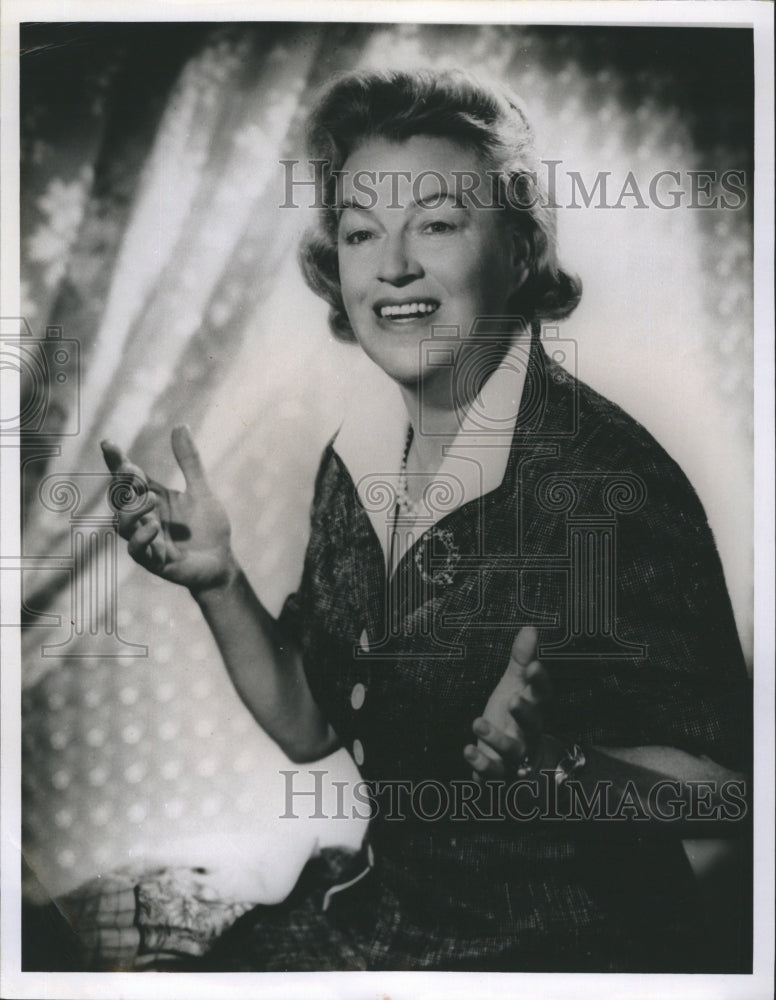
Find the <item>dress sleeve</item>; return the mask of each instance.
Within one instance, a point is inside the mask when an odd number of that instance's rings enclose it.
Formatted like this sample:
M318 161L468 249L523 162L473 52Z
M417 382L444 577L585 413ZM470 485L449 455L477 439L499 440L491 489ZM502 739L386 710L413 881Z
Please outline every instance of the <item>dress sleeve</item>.
M751 766L752 712L750 684L717 549L701 503L682 471L666 456L638 467L646 498L640 510L617 518L615 585L617 638L641 651L616 659L565 664L565 679L569 681L563 710L574 727L563 735L608 745L665 745L708 756L720 764L748 772Z
M313 594L314 560L313 555L316 527L320 522L323 493L325 492L324 481L332 459L332 439L324 450L316 476L310 516L311 534L306 551L301 581L298 588L286 598L277 620L278 626L282 634L297 643L300 647L304 645L305 624L309 611Z
M751 748L751 689L720 559L703 507L683 473L675 466L672 475L658 473L646 477L647 501L643 511L630 522L624 517L618 549L618 617L621 638L646 644L646 658L632 671L633 703L637 726L651 741L709 755L720 763L749 770Z
M303 607L302 589L301 584L299 589L286 597L277 621L279 629L283 635L290 639L299 640L301 633L304 612Z

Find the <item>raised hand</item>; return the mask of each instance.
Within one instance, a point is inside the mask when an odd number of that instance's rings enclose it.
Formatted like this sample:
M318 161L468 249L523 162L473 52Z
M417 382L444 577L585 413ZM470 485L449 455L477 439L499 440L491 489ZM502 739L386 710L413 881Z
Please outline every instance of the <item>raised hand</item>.
M468 744L464 751L465 758L473 768L475 778L496 778L511 774L520 775L543 764L542 753L544 749L542 706L550 697L550 683L545 669L536 658L538 635L533 627L524 627L519 632L514 642L507 668L490 697L482 715L474 720L473 731L477 739L477 745Z
M225 509L210 489L196 447L186 426L173 428L171 437L172 449L186 481L185 493L170 489L148 478L144 471L132 463L118 445L106 440L101 443L106 464L117 480L118 489L114 490L114 508L118 514L120 535L128 541L128 550L133 559L154 574L195 591L199 591L224 584L237 569L230 547L230 525Z

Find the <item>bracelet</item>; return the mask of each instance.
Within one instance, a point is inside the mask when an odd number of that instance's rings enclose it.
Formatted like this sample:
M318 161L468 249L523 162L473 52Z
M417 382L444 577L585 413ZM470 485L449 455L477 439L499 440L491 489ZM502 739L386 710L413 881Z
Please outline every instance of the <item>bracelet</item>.
M585 756L580 746L575 744L572 750L566 752L556 766L554 775L556 788L562 785L577 772L585 766L586 762Z

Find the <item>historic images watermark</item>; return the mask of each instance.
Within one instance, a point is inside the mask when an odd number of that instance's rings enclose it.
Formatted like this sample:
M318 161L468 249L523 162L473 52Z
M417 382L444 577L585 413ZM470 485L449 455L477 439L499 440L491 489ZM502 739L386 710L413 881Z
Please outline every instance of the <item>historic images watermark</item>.
M328 772L324 769L296 770L280 770L284 783L284 808L280 819L299 819L303 814L310 819L373 819L380 814L385 821L399 822L414 820L426 823L449 822L573 822L648 823L732 823L744 821L749 815L746 780L734 777L723 781L658 779L645 791L630 780L620 786L609 780L596 781L592 789L573 777L559 785L555 771L549 770L511 781L435 780L328 781L335 794L327 793Z
M415 173L403 170L329 170L330 160L313 158L306 161L295 159L280 159L284 195L279 208L336 208L344 206L343 188L347 178L354 193L350 207L371 211L381 201L389 209L402 209L414 204L430 209L439 208L448 201L459 207L465 206L479 210L588 209L715 209L738 210L746 207L748 178L744 170L675 169L667 168L643 175L631 169L623 176L616 176L613 171L601 170L592 175L565 168L562 160L548 159L540 161L541 171L451 170L447 175L431 169Z

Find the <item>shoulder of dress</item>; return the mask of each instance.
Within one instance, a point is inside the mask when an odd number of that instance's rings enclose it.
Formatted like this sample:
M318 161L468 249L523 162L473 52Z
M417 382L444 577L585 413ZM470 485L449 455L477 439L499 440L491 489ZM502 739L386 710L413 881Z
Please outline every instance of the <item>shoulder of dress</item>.
M679 484L689 484L682 469L644 425L620 406L574 376L569 375L569 387L576 393L577 413L577 428L572 440L573 449L579 458L596 464L603 471L630 470L635 472L658 473Z
M659 507L668 518L680 511L696 523L706 523L706 515L696 491L679 465L643 424L610 399L564 369L550 358L546 358L547 395L546 402L551 427L564 432L552 438L554 452L546 461L555 465L557 472L571 478L576 476L628 477L648 499L643 512L653 514ZM537 462L532 475L542 476L547 468L547 463Z
M336 438L336 434L331 437L322 451L315 479L314 496L317 497L322 489L327 478L337 463L336 454L334 447L334 442Z
M341 504L344 493L351 491L355 493L355 487L348 471L338 454L334 446L336 438L335 433L323 449L315 479L313 495L313 511L319 511L331 504Z

